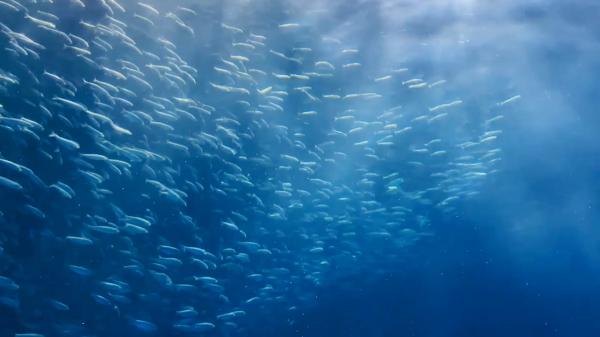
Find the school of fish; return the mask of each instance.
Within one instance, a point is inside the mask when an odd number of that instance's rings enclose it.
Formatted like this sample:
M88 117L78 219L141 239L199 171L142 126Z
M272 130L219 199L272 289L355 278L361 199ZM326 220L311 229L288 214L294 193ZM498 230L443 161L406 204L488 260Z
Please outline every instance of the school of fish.
M479 107L453 95L450 82L437 78L430 80L403 64L376 70L361 63L365 57L355 45L321 34L306 21L245 23L224 20L212 2L95 0L0 0L0 307L14 313L19 327L15 337L66 336L115 336L114 330L126 335L205 336L244 335L244 326L254 312L281 309L294 311L313 301L314 290L343 276L376 269L387 261L394 261L404 248L432 234L429 213L452 213L456 204L479 194L481 185L498 171L503 152L497 141L502 136L503 109L521 96L501 100L472 115Z

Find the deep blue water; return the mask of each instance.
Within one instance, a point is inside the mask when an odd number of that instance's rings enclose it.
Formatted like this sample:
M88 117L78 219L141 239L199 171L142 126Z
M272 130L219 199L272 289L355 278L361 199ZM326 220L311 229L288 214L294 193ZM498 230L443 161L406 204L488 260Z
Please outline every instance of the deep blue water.
M109 1L95 0L80 8L75 1L0 1L3 49L0 64L0 158L30 168L43 183L35 183L24 170L2 163L0 198L0 337L32 332L46 336L295 336L307 337L460 336L600 336L600 113L600 20L600 5L592 1L363 1L254 1L240 2L148 1L160 14L133 1L119 1L125 12ZM80 50L66 48L27 16L55 20L36 10L55 14L57 30L83 37L91 45ZM49 78L47 70L71 82L71 86ZM121 79L100 66L118 69L127 79ZM153 19L151 26L132 15L139 13ZM55 97L66 97L84 109L57 101ZM15 32L28 35L44 47L35 46ZM71 195L56 182L66 183L75 193ZM83 29L80 20L100 25ZM486 133L500 130L499 136L486 139ZM137 43L124 45L123 34Z
M363 282L360 277L354 277L341 286L328 287L321 292L318 307L299 316L283 335L298 336L597 336L600 332L600 231L597 226L600 189L600 133L596 132L600 121L595 108L600 102L598 91L600 29L596 21L598 5L593 2L578 1L568 4L559 2L515 3L515 9L502 19L523 25L522 36L539 29L546 33L523 45L515 53L493 55L493 60L524 83L537 83L528 94L531 99L528 111L513 117L506 129L510 135L504 139L504 168L498 180L488 185L480 200L463 205L456 216L436 219L436 236L416 246L384 276L375 282ZM488 13L502 10L506 2L491 4ZM574 28L580 33L567 33ZM508 41L496 40L499 45Z
M333 287L323 291L320 298L321 306L301 317L287 333L296 336L359 336L363 335L384 336L398 334L410 336L504 336L508 335L531 336L595 336L600 328L598 323L599 271L597 260L598 239L589 235L597 233L587 220L595 217L592 211L594 200L583 210L556 211L564 206L554 195L549 197L535 191L530 200L539 205L536 211L543 214L544 227L535 229L534 234L515 229L512 221L493 221L494 217L502 218L505 212L485 203L479 204L477 209L470 208L461 216L440 221L445 228L438 230L441 235L418 247L403 261L377 282L364 283L357 277L350 280L343 290ZM521 207L521 201L506 202L503 207ZM563 191L575 192L570 186Z

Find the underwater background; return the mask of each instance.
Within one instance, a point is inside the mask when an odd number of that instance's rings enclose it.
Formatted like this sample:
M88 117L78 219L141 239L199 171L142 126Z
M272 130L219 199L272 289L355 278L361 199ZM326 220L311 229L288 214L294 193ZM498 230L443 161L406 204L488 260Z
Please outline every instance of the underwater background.
M600 191L600 97L600 3L593 1L410 1L288 1L246 0L242 1L0 0L0 337L81 336L599 336L600 330L600 232L596 226Z

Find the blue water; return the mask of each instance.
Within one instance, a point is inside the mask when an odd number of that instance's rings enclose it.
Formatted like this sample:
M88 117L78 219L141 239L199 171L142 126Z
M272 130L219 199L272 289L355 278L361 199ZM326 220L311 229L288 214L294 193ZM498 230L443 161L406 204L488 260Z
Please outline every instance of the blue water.
M510 73L517 86L527 89L527 106L506 125L510 136L504 138L504 170L478 201L463 205L456 216L436 220L436 238L413 249L409 256L379 281L365 284L358 279L349 280L351 287L340 290L335 287L322 291L322 306L300 318L287 333L297 336L597 336L600 331L598 316L600 293L597 286L600 278L598 240L599 151L598 116L594 111L598 103L599 35L597 16L598 5L593 2L578 1L570 4L558 2L496 3L473 5L483 10L473 15L474 24L466 26L468 32L487 20L478 16L494 15L497 29L480 31L481 35L492 34L497 37L490 44L507 50L503 53L489 54L489 50L480 51L467 62L495 64L497 73ZM442 36L447 26L443 25L433 34ZM514 28L514 35L507 36L501 30ZM513 8L504 13L505 6Z
M504 170L478 201L463 205L456 216L436 220L436 237L412 250L406 260L400 262L386 276L374 283L363 283L358 278L347 281L352 285L339 291L336 286L323 291L321 306L302 317L286 333L297 336L597 336L600 331L598 316L600 293L597 286L600 278L598 216L599 196L599 151L598 114L594 112L599 100L597 74L600 69L598 59L600 30L596 21L598 6L595 2L578 1L573 3L540 2L473 4L485 13L475 12L465 30L470 31L487 24L485 16L494 16L496 28L473 33L485 39L486 33L496 36L490 44L505 51L490 54L490 50L476 50L476 55L457 62L488 63L497 67L494 72L511 74L514 84L527 90L527 106L507 123L508 137L504 138ZM443 36L447 25L441 23L432 35ZM514 34L505 35L504 30L512 29Z
M0 0L0 228L0 337L83 336L292 336L304 337L455 336L600 336L600 213L600 116L597 112L600 65L600 5L592 1L365 1L146 1L36 1Z

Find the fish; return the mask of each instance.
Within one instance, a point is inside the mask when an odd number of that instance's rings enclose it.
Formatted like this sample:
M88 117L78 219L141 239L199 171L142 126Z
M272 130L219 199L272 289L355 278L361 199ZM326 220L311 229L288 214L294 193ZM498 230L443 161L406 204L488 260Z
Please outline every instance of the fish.
M147 333L151 333L157 331L157 326L153 323L145 320L137 319L133 319L131 323L133 327L142 332Z
M497 106L503 106L509 104L518 100L521 99L521 95L515 95L507 99L497 103Z
M402 253L431 235L433 219L456 216L457 205L478 197L486 182L495 177L502 161L503 118L512 118L504 110L521 97L487 94L495 100L486 106L451 80L439 80L446 73L404 60L392 64L389 56L357 49L355 40L343 34L330 35L310 14L287 13L284 7L279 15L257 16L253 6L232 10L215 15L213 7L203 3L110 0L28 1L0 0L0 134L0 224L0 265L6 265L0 276L0 305L14 311L24 330L14 336L29 337L62 335L99 336L110 330L129 335L207 335L242 336L262 317L277 317L282 309L289 318L313 306L319 292L356 274L369 279L385 274ZM474 118L458 110L463 104L462 96L470 107L481 103L482 118Z
M439 110L446 109L448 108L457 106L462 104L464 102L461 100L454 100L454 101L447 103L442 104L429 108L429 111L432 112Z
M23 190L23 186L19 183L6 177L0 176L0 185L3 189L10 190L15 192L19 192Z

